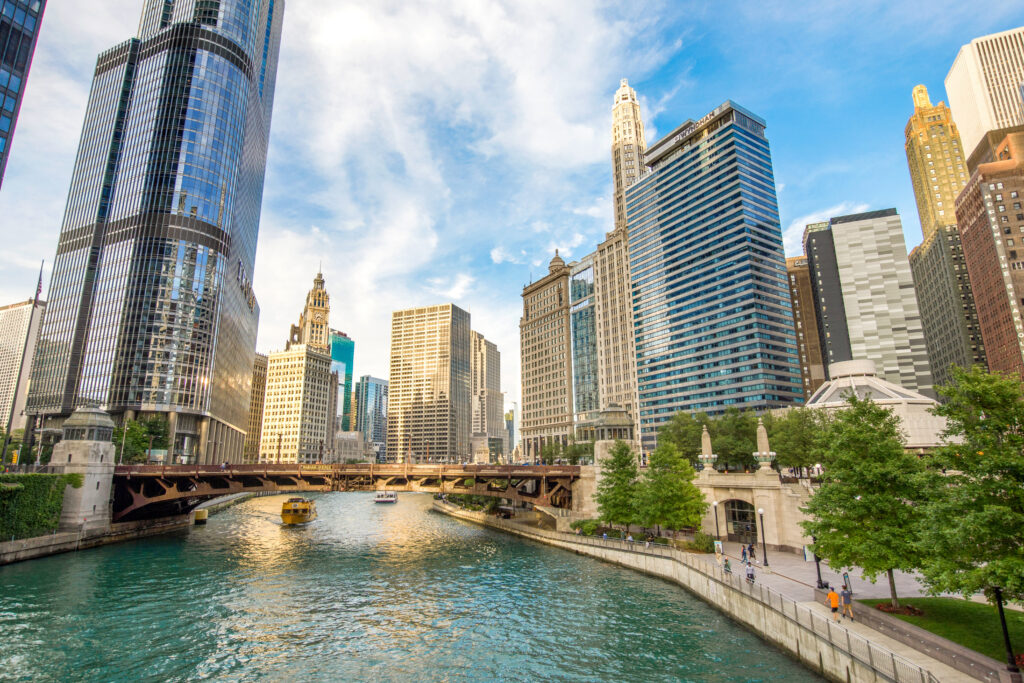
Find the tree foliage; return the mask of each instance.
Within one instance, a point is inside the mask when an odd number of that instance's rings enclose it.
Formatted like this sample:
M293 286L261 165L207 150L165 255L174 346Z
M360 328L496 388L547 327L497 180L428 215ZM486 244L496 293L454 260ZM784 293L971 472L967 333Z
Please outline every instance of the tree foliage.
M712 449L718 457L717 464L722 464L743 469L752 469L758 467L753 454L757 449L756 437L757 417L752 411L742 411L731 407L709 425L709 430L712 440ZM698 448L700 442L698 437Z
M847 398L849 406L835 413L827 432L828 447L824 458L826 466L821 486L804 509L810 518L802 523L805 533L816 538L813 550L835 568L859 567L867 578L874 581L878 574L885 573L889 579L892 605L899 606L893 578L893 570L913 570L919 563L915 540L922 518L920 505L914 504L924 480L923 465L916 455L906 453L898 418L889 410L879 406L869 399L859 399L852 395Z
M132 420L128 422L126 430L124 427L115 429L112 440L114 444L118 461L127 464L145 463L148 459L151 436L153 449L168 449L169 427L166 419L158 415L139 420Z
M694 465L698 464L701 451L701 440L703 425L711 422L710 418L702 412L696 415L681 412L676 414L659 429L658 436L658 444L666 443L672 445L680 455Z
M562 452L562 447L561 443L557 441L553 441L543 445L540 453L542 464L549 465L553 465L557 459L561 458Z
M647 528L658 526L677 531L683 528L699 526L708 506L702 493L693 483L696 474L693 467L671 443L661 443L650 455L649 463L641 483L638 515L640 524Z
M601 478L597 485L596 500L601 520L611 524L629 525L637 521L639 493L638 467L636 458L629 445L622 441L616 441L610 451L610 457L601 460Z
M1005 599L1024 601L1024 396L1019 378L989 373L977 366L969 370L953 367L951 383L938 389L946 402L932 410L947 419L946 444L935 453L934 462L946 472L934 472L929 482L925 517L931 521L923 526L921 537L922 558L921 572L926 583L933 592L951 592L969 595L982 590L992 599L992 588L1001 588Z
M773 418L766 423L772 450L777 453L777 461L780 467L795 468L812 467L823 462L825 454L826 444L824 437L827 431L828 417L826 411L801 407L788 410L782 416Z

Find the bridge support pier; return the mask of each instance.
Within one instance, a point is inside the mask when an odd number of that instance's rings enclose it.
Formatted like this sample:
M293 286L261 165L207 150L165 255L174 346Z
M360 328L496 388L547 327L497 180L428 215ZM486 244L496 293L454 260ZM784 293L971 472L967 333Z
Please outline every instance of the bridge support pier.
M111 440L115 424L106 412L93 408L79 408L63 424L64 438L55 446L51 459L51 467L66 474L82 474L83 484L78 488L67 486L65 490L63 506L59 524L62 530L79 530L93 533L110 531L111 521L110 501L115 462L115 450Z

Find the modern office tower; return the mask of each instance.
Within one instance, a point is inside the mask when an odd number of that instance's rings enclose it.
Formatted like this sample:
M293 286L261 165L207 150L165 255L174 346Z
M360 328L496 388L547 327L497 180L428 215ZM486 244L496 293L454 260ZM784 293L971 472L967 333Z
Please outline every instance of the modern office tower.
M646 147L643 122L640 107L635 90L629 87L627 79L622 79L613 104L612 145L613 177L614 181L615 228L626 228L626 205L625 190L639 180L645 172L646 168L643 163L643 157Z
M330 304L330 299L325 287L325 281L320 271L314 279L313 287L307 294L305 306L300 316L299 323L290 327L289 338L285 345L286 350L293 344L302 344L325 353L330 350L329 326Z
M989 369L994 372L1014 373L1024 378L1024 321L1020 312L1024 306L1024 181L1024 126L1003 130L1001 140L989 148L987 136L971 156L971 178L958 198L956 210L964 258L975 298L978 319Z
M330 353L332 360L332 369L338 373L340 380L338 401L340 424L340 431L352 431L356 430L352 405L354 341L343 332L336 330L330 330Z
M24 92L46 3L45 0L6 0L0 10L0 185L3 180Z
M818 328L826 374L831 364L851 360L874 360L878 376L892 383L929 395L933 393L933 381L913 282L908 261L900 218L894 208L832 218L830 222L808 225L805 231L804 244L814 297Z
M965 367L985 361L973 295L965 266L956 223L955 200L967 181L967 152L962 147L959 133L950 111L942 102L933 106L923 85L913 88L914 111L905 128L905 148L924 238L921 244L910 252L909 257L933 379L937 385L949 381L951 364Z
M515 429L515 413L514 408L505 412L504 415L505 427L508 435L507 439L509 446L508 450L506 452L507 455L511 455L515 449L517 445Z
M969 151L975 149L987 131L1024 124L1024 107L1020 89L1024 79L1024 26L978 38L961 47L945 80L945 86L954 118L959 129L964 148Z
M39 328L44 315L46 302L30 299L26 301L0 307L0 430L6 429L10 418L11 429L24 429L26 422L24 411L34 354ZM0 431L0 441L4 437Z
M503 417L504 396L501 391L500 354L496 345L475 331L471 331L471 437L486 439L489 453L496 453L502 456L508 452L508 442Z
M362 433L367 443L371 444L377 455L377 462L390 462L386 448L387 424L388 381L365 375L356 383L354 401L357 407L356 412L356 430Z
M263 412L266 393L266 388L268 365L268 356L256 352L254 360L250 398L248 428L243 446L243 463L256 463L259 458L259 447L262 434Z
M100 55L97 62L57 250L46 317L40 333L27 411L40 417L44 427L57 427L76 407L98 405L124 419L141 414L167 415L173 462L240 461L248 419L252 371L259 311L251 284L259 223L268 139L284 7L283 0L231 2L145 0L138 36Z
M338 377L331 369L330 356L322 350L300 343L293 343L286 350L269 353L259 452L259 463L312 463L330 461L334 448Z
M786 265L793 312L804 397L806 401L825 381L825 371L818 331L811 280L806 256L786 258Z
M570 269L556 251L549 265L549 273L543 278L524 287L522 294L523 302L523 315L520 322L522 411L520 429L520 438L526 460L539 461L542 447L548 443L566 444L573 431L573 390L569 283Z
M647 452L655 445L658 427L678 412L719 414L729 407L760 411L802 401L802 390L770 153L763 119L728 101L697 121L688 121L648 148L644 161L652 171L627 191L629 270L632 287L642 448Z
M596 327L596 307L594 254L588 254L576 262L570 264L569 297L569 309L572 358L572 406L574 417L574 433L577 438L586 439L589 432L588 424L596 418L601 407L599 392L598 367L598 351Z
M395 311L392 318L390 371L388 388L387 453L395 462L463 462L469 459L471 418L470 381L471 350L469 313L452 304L438 305Z
M933 106L924 85L918 85L913 90L914 112L909 119L905 129L905 149L919 214L923 236L925 240L941 226L955 224L955 199L966 183L967 178L966 153L962 147L957 127L952 118L950 110L943 101Z

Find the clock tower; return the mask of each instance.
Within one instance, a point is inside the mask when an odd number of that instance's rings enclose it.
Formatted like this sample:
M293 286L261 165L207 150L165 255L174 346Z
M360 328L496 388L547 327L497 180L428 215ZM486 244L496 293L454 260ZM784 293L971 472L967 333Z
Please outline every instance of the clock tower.
M291 325L289 342L285 345L287 350L293 344L304 344L311 348L319 350L325 353L329 353L329 296L324 287L324 279L321 272L318 272L314 280L313 288L308 292L304 309L300 317L299 325Z

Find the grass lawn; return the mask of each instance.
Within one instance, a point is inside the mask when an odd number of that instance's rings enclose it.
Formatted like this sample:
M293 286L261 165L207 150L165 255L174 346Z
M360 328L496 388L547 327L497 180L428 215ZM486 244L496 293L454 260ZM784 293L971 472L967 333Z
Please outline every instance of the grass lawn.
M1006 661L1005 650L997 610L993 605L976 603L954 598L900 598L900 605L911 605L923 611L925 616L891 615L952 641L1002 662ZM1024 652L1024 613L1003 607L1015 653ZM871 606L888 600L871 599L858 601Z

